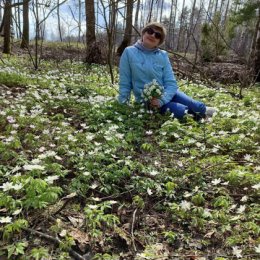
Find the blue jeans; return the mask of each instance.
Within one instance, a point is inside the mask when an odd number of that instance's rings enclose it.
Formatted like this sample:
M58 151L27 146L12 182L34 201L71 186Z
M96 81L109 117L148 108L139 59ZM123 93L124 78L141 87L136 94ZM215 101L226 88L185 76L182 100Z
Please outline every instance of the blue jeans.
M181 91L177 91L177 92L169 103L166 104L161 107L160 111L162 114L168 111L169 111L174 114L174 118L181 119L187 113L195 115L196 118L205 116L206 109L206 105L204 103L194 100L193 99L182 92Z

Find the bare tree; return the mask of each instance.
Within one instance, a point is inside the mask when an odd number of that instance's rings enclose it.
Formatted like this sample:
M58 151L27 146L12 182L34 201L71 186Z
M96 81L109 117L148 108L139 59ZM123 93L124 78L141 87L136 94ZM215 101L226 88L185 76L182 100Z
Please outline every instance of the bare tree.
M250 60L249 65L251 62L254 71L255 77L256 82L260 82L260 11L258 8L258 19L256 25L253 39L251 49L250 56Z
M151 0L150 3L148 14L147 19L147 23L150 23L152 19L152 14L153 10L154 0Z
M126 20L126 25L124 33L124 37L122 42L120 45L117 50L117 54L120 56L121 56L125 48L129 45L131 41L132 31L132 24L133 6L133 0L127 0L127 4L126 9L127 9Z
M4 36L4 40L3 53L10 54L11 50L11 44L10 46L11 40L11 26L12 12L11 7L12 9L12 0L6 0L4 8L4 15L0 31L3 31Z
M114 65L114 53L113 53L115 38L115 33L116 21L118 13L118 0L112 0L108 1L108 5L105 5L104 1L102 0L101 0L102 12L105 23L105 27L107 34L107 61L111 78L112 85L113 83L114 85L113 63Z
M95 11L94 0L85 0L86 18L86 24L87 28L86 37L87 48L86 53L86 62L90 64L93 63L101 63L101 51L100 47L96 41L95 24Z
M57 15L58 29L59 37L61 42L63 41L62 32L61 23L60 8L60 4L59 6L60 0L58 0Z
M21 48L28 48L29 44L29 1L31 0L23 0L23 30L22 35Z
M138 21L140 9L140 0L137 0L136 9L135 18L134 22L134 26L137 30L138 26ZM138 36L137 34L135 37L135 42L137 40Z

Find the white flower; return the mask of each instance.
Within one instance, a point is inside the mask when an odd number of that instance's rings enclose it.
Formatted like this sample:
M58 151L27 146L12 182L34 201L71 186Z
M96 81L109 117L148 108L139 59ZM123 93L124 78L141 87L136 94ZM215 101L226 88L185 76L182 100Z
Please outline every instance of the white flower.
M146 131L147 136L148 135L152 135L153 133L153 131L149 130L150 131Z
M153 194L152 190L149 188L147 188L147 192L149 196Z
M185 211L190 210L191 206L191 203L185 200L180 203L181 208Z
M87 206L91 209L97 209L99 207L96 205L89 205Z
M28 171L37 170L43 170L46 168L44 166L38 165L25 165L24 164L23 169Z
M11 116L7 116L7 121L11 124L15 123L16 122L15 118L14 118Z
M241 129L237 128L233 128L232 131L232 133L236 133Z
M89 187L92 189L94 189L98 187L98 183L97 182L93 182L93 184Z
M236 246L234 246L233 248L232 246L233 252L233 256L234 254L237 258L241 258L243 256L241 254L242 252L243 251Z
M250 154L246 154L244 157L245 160L250 161L251 159L251 155Z
M111 200L108 202L112 205L118 203L118 202L114 200Z
M18 209L14 211L12 215L15 215L13 216L18 215L21 213L22 209L23 208L19 209Z
M215 179L212 181L210 182L214 185L219 185L217 184L221 183L221 179L219 178L220 179Z
M185 149L182 149L181 152L185 154L189 153L189 151L186 147Z
M159 174L159 172L155 170L152 170L150 173L150 175L154 176Z
M237 204L233 204L230 208L232 210L236 208L237 206Z
M260 189L260 181L259 183L252 186L252 188L257 190Z
M45 179L46 182L50 184L53 184L54 181L59 179L59 176L55 175L53 176L49 176L46 178Z
M173 136L178 139L180 137L177 133L173 133Z
M15 186L14 184L12 188L17 191L21 189L22 189L23 185L22 187L22 184L15 184Z
M86 176L88 176L92 173L85 171L87 172L83 172L83 175Z
M260 243L259 245L255 247L255 252L260 254Z
M242 202L246 202L248 200L248 196L246 195L242 197L240 201Z
M8 217L1 217L0 219L0 223L11 223L12 221L12 217L6 216Z
M13 184L9 182L5 182L7 183L3 183L2 187L1 185L0 188L4 189L3 190L3 191L7 191L12 189L13 188Z
M241 205L237 210L237 213L240 214L241 214L245 211L246 207L245 205Z

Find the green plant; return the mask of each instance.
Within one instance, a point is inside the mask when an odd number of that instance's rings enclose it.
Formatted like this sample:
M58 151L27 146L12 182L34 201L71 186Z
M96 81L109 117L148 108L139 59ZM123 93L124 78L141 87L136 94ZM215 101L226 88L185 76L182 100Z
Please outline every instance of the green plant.
M102 236L106 228L113 228L117 223L118 225L119 221L118 217L112 214L106 214L106 210L107 211L112 208L111 207L113 203L113 202L109 201L105 201L105 202L98 204L93 205L91 204L86 206L84 209L86 220L86 227L93 241L94 241Z
M48 249L41 247L37 248L33 248L31 251L30 257L34 258L36 260L41 260L43 258L47 258L49 255Z

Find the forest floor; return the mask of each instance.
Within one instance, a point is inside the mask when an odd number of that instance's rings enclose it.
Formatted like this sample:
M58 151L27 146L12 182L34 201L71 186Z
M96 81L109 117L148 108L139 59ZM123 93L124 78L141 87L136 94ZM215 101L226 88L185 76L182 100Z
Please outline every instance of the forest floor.
M217 112L212 119L196 121L189 115L181 122L175 119L169 113L163 116L154 111L147 111L144 107L132 104L128 106L120 105L115 101L118 89L117 84L111 84L107 67L99 65L87 66L80 61L66 60L59 61L46 59L41 61L39 70L34 71L29 57L24 55L1 56L0 65L0 254L0 259L66 259L149 260L185 259L189 260L260 259L259 197L260 183L259 167L260 115L260 93L257 87L245 88L243 98L239 99L230 94L224 86L213 89L201 83L179 80L180 88L188 94L217 108ZM239 90L233 85L234 94ZM115 70L116 82L118 77Z

